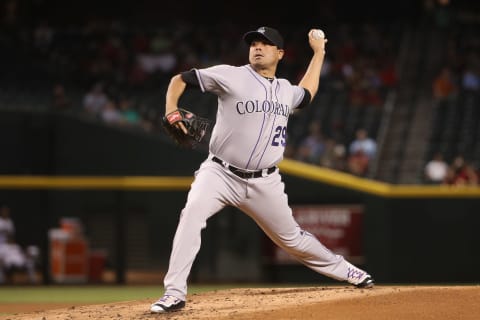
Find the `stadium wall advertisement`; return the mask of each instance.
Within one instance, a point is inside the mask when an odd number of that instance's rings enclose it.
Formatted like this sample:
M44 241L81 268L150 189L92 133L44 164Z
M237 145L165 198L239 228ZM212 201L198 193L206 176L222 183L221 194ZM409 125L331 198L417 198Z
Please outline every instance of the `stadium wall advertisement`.
M362 232L363 220L363 205L345 205L341 204L321 205L311 204L313 205L292 205L293 215L301 228L310 234L318 238L323 244L334 252L342 255L355 264L364 264L363 247L363 236ZM273 262L280 264L286 264L299 263L278 247L274 246L273 253Z

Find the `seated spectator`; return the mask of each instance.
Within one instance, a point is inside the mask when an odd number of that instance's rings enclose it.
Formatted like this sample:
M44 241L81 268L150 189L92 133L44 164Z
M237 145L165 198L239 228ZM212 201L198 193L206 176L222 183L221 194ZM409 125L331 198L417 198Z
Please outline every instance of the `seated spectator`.
M134 126L139 125L141 121L141 117L139 113L133 108L131 100L125 97L121 97L118 104L119 104L120 113L121 113L124 120L125 120L126 124Z
M457 155L448 170L446 179L445 184L461 186L462 185L467 185L474 186L478 185L479 177L477 172L474 167L470 163L466 162L462 155Z
M348 156L348 160L347 163L349 172L355 175L360 176L364 176L367 174L369 165L369 159L366 153L362 150L358 150Z
M369 137L367 131L361 128L356 131L356 138L350 143L349 148L349 153L347 161L348 168L350 172L356 175L363 176L367 174L369 167L370 163L376 154L377 144L373 139Z
M36 256L28 253L23 250L19 244L15 242L13 237L9 237L6 243L0 244L0 283L14 284L14 274L17 272L26 272L30 283L37 283L37 279L35 267L35 262Z
M456 177L454 185L459 185L478 186L479 184L479 176L477 171L474 166L470 163L466 163L466 164L462 171L457 174Z
M448 67L444 67L440 72L435 78L432 85L433 96L436 101L439 102L446 100L453 96L457 91L457 87L451 71Z
M435 153L431 160L427 162L427 163L424 169L424 176L426 183L433 184L442 184L445 180L447 176L448 168L448 164L444 161L442 153Z
M323 135L321 129L321 125L319 121L313 121L309 127L309 134L301 141L297 151L296 159L302 161L318 164L321 156L325 148Z
M336 142L334 138L328 138L325 143L325 150L321 156L319 164L324 167L330 168L335 170L344 171L345 169L345 157L346 151L344 145Z
M359 151L356 151L348 157L347 163L348 171L353 174L357 176L363 177L367 174L369 162L368 156L361 150L357 150Z
M462 85L463 89L470 91L477 91L480 87L480 77L479 73L475 71L475 68L468 66L470 67L467 67L462 76Z
M361 128L356 131L356 137L351 143L349 147L349 151L350 155L355 154L359 151L362 151L368 158L370 161L376 154L377 145L374 139L369 137L366 129Z
M100 115L103 109L109 100L107 95L104 91L103 84L98 83L93 86L91 90L85 94L83 101L83 107L88 113L93 115L96 117Z
M104 105L103 109L100 113L100 118L105 122L109 124L119 125L123 125L126 121L122 115L122 114L118 109L116 103L112 100L108 100L106 104Z

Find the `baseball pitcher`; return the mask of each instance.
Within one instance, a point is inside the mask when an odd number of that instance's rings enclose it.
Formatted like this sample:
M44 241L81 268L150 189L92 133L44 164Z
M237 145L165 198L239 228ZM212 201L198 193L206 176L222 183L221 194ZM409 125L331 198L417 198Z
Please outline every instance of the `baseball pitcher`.
M298 85L292 85L288 80L275 77L278 64L284 55L284 41L278 30L268 27L262 27L244 34L243 39L249 46L249 64L241 66L219 65L203 69L193 69L174 76L169 84L166 95L166 124L188 136L192 134L178 107L179 98L188 87L198 87L204 92L210 92L218 96L218 108L209 146L209 155L197 170L184 208L181 213L172 248L168 271L164 279L165 292L163 297L151 305L150 309L154 314L180 310L185 306L187 291L187 281L192 265L201 245L201 230L206 227L207 220L227 205L235 206L251 217L273 242L308 267L319 273L361 288L372 288L375 282L369 274L346 261L343 256L332 253L313 235L299 227L292 214L277 165L282 160L286 141L287 124L289 116L293 110L307 107L317 93L327 40L321 31L313 29L308 33L308 40L313 53L306 72Z

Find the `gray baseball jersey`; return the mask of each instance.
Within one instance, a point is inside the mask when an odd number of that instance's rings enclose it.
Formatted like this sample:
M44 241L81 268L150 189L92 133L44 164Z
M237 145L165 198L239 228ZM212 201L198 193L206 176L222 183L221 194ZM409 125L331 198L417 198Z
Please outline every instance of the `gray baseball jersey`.
M276 78L270 81L255 72L250 65L238 67L226 65L219 65L209 68L196 71L201 90L214 93L218 96L218 102L217 123L212 133L210 144L210 151L223 160L239 168L254 170L272 167L281 161L286 143L286 133L287 121L291 111L301 103L305 94L305 90L297 86L292 86L288 80Z
M210 142L210 154L197 171L178 225L173 244L168 271L164 279L165 295L170 295L185 301L187 292L187 279L201 243L201 230L206 227L207 220L225 206L230 205L238 208L251 217L270 238L275 243L311 269L335 279L347 281L353 284L359 283L369 274L349 263L340 255L334 254L321 244L316 237L301 229L293 217L278 169L264 171L277 164L282 158L286 140L287 121L291 111L305 103L306 90L300 87L292 85L286 80L276 78L271 81L262 77L248 65L239 67L221 65L204 69L195 69L196 80L187 82L199 85L202 91L215 93L218 97L218 106L217 119ZM242 169L252 171L261 170L261 175L246 176Z

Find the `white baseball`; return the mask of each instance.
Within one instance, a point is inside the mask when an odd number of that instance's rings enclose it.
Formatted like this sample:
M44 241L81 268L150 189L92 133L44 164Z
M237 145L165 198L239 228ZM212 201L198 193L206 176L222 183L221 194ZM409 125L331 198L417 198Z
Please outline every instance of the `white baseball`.
M319 29L314 29L312 33L312 37L315 39L320 39L325 38L325 35L323 31Z

